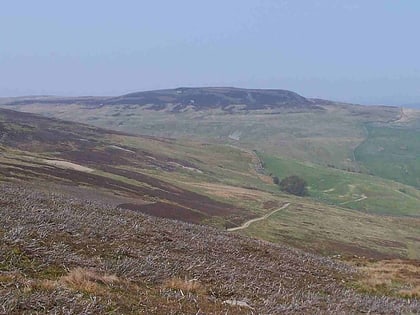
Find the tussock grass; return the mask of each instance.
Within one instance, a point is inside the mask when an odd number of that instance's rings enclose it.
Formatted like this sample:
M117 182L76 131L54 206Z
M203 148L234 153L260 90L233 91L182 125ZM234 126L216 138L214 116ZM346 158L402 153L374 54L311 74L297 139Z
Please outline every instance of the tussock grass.
M391 294L407 298L420 298L420 261L416 260L385 260L372 263L367 263L363 266L360 269L363 275L359 282L360 288L365 291L377 294Z
M193 293L203 292L203 287L200 282L196 279L190 279L190 280L177 277L173 277L165 282L163 285L164 288L175 290L180 290L184 292L195 292Z
M94 293L98 292L103 285L112 287L113 285L118 284L123 281L115 275L102 274L92 269L77 267L69 272L68 274L60 278L59 282L73 289L90 293Z

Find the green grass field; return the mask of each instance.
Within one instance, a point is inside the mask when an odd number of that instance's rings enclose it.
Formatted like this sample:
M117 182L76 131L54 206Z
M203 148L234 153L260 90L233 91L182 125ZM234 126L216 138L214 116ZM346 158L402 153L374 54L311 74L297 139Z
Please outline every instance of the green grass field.
M420 216L420 191L414 188L394 181L388 180L373 176L329 168L323 167L315 164L299 162L284 158L261 154L261 156L265 163L266 171L280 178L280 179L290 175L298 175L306 180L310 197L316 200L330 204L361 211L367 213L371 213L391 215L400 215Z
M356 160L366 169L370 172L381 177L390 179L416 187L420 189L420 128L387 127L371 125L367 125L368 137L363 143L356 148L355 153Z

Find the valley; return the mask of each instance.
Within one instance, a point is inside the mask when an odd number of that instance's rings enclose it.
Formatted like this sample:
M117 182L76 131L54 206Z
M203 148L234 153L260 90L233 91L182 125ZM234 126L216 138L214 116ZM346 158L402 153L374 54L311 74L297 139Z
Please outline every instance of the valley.
M24 310L15 299L21 293L9 287L11 283L25 283L29 297L38 294L53 300L69 299L75 291L100 297L98 303L79 297L75 306L79 312L91 306L94 310L111 312L122 307L127 313L140 308L153 313L153 304L164 303L168 308L190 313L199 309L216 313L229 310L234 314L245 314L255 308L264 312L296 313L322 310L328 313L371 310L380 313L390 309L407 312L418 310L418 283L399 272L376 285L361 278L377 277L383 268L409 269L416 278L420 256L420 169L419 114L415 111L405 113L396 107L370 107L304 98L292 92L280 90L249 90L226 88L182 88L178 89L135 93L119 97L58 98L54 97L0 99L0 172L2 218L0 232L3 242L0 258L0 277L10 301L9 310ZM296 174L307 181L308 196L298 197L281 191L272 178L282 178ZM246 289L257 266L263 266L258 282L261 292L255 294ZM31 212L36 221L12 219L25 216L24 211ZM248 266L243 276L238 270L240 260ZM87 286L72 279L79 271ZM144 296L144 305L136 305L135 294ZM121 294L123 286L130 286L130 292L124 299ZM30 235L45 235L45 242ZM284 288L273 288L278 279ZM47 275L39 266L48 265ZM279 278L271 283L269 274ZM45 253L40 257L34 247ZM299 279L295 286L292 279Z

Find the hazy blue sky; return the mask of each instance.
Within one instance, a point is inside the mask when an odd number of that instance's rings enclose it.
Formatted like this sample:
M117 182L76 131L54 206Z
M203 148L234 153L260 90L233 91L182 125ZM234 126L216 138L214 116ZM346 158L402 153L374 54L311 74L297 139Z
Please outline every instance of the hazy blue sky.
M420 101L420 0L414 0L241 0L208 0L90 1L2 0L0 8L0 96L12 96L34 94L79 95L115 95L135 91L183 86L228 86L289 89L309 97L318 97L357 102L399 104Z

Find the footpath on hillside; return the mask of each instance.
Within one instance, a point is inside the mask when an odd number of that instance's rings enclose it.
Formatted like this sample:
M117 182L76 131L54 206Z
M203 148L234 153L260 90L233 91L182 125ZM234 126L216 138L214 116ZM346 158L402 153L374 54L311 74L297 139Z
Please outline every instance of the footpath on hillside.
M245 223L238 227L228 228L227 231L235 231L244 229L250 226L250 224L251 224L258 221L264 220L268 218L279 211L283 210L290 206L290 203L286 203L281 207L261 217L255 218L245 222Z

